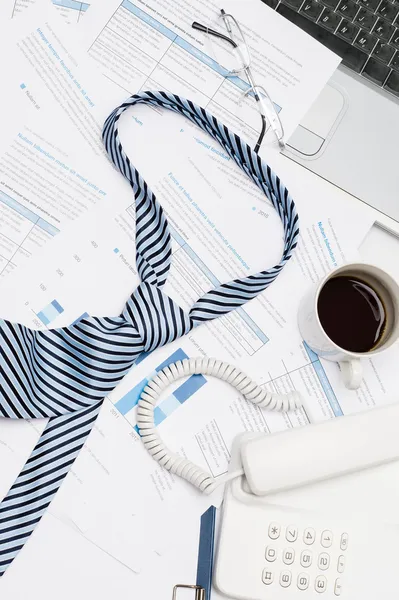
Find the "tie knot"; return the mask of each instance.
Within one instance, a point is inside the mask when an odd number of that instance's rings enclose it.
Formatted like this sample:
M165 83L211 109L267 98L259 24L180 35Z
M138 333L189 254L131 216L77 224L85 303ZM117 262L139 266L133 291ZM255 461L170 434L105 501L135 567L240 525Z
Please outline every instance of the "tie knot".
M181 307L165 294L158 287L146 282L142 282L136 289L129 299L122 314L126 321L130 322L140 335L143 345L143 351L150 352L156 348L173 341L189 332L193 326L190 317L183 311Z

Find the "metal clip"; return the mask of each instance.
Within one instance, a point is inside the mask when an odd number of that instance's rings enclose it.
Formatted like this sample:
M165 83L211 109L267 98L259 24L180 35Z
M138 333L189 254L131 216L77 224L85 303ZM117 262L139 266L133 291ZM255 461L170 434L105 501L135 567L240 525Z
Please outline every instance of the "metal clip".
M177 600L177 590L180 588L190 589L195 590L195 593L194 600L206 600L205 594L205 590L203 587L196 585L192 585L178 584L174 586L173 591L172 600Z

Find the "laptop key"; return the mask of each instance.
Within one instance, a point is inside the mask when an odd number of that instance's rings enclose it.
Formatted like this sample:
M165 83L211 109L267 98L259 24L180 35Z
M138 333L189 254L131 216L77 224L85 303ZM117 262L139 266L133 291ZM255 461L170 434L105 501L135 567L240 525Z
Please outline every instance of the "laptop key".
M340 15L329 10L329 9L325 8L320 18L319 19L318 23L324 27L325 27L330 31L334 32L339 24L341 19Z
M373 33L383 40L388 41L391 37L395 30L395 29L392 25L381 18L379 18L373 30Z
M359 9L359 6L352 0L341 0L337 8L337 12L341 14L344 17L350 20L352 20L355 16Z
M323 7L318 3L314 0L305 0L300 10L301 13L305 14L308 18L313 20L316 21L319 17L321 14Z
M381 86L385 81L391 69L379 61L371 57L370 57L363 71L362 70L362 75L374 83Z
M285 2L291 6L293 8L297 10L299 10L299 9L303 2L303 0L284 0L284 2Z
M375 57L382 61L386 64L391 60L396 50L391 46L379 40L372 53Z
M399 51L397 51L395 56L394 57L391 61L390 66L395 69L398 70L399 70Z
M359 5L367 8L371 11L375 11L377 8L380 2L380 0L358 0Z
M370 34L365 32L361 30L356 38L354 42L355 45L363 50L368 54L370 54L376 44L377 38L376 38Z
M344 38L349 42L353 42L353 41L357 35L360 29L355 24L351 23L345 19L343 19L336 32L338 34Z
M335 10L338 4L339 0L321 0L322 4L323 4L329 8L330 8L333 10Z
M358 73L361 71L368 57L368 55L358 48L349 44L349 43L328 31L324 28L300 14L295 12L284 4L280 4L277 8L277 12L299 27L342 58L342 64Z
M356 23L363 29L368 31L372 31L371 30L377 21L377 17L364 8L361 8L353 21Z
M390 41L390 43L398 49L399 49L399 29L396 29L396 30Z
M376 14L392 22L395 18L399 11L399 6L394 4L388 0L382 0L381 4L377 8Z
M392 72L385 83L384 88L399 97L399 73L392 71Z

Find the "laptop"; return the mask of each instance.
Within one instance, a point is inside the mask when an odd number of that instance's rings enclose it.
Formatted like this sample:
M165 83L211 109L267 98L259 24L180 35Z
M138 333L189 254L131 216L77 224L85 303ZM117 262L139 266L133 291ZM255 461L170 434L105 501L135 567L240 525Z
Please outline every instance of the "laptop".
M340 56L342 63L309 112L289 140L284 154L325 179L370 205L394 220L399 221L399 0L261 0L266 4Z

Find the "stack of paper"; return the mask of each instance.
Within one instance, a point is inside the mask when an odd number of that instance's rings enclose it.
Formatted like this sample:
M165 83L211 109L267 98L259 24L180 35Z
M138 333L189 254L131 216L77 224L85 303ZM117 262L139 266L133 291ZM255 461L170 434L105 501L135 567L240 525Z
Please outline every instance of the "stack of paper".
M237 364L267 389L283 392L297 388L306 398L306 407L291 415L268 413L248 404L224 384L202 376L192 377L160 403L157 416L161 434L169 446L219 476L227 470L232 440L240 431L278 431L390 401L394 388L389 372L398 352L365 363L365 381L356 393L343 388L336 365L320 361L301 340L295 321L301 295L333 267L357 257L357 249L374 221L372 212L277 153L272 134L267 136L262 153L293 195L300 215L301 239L296 254L270 289L246 306L145 357L105 401L94 430L43 521L24 550L0 582L0 597L10 600L22 597L25 579L30 581L30 593L48 599L60 577L69 583L56 588L60 599L82 594L97 577L96 597L109 597L113 584L115 597L170 597L173 582L193 579L199 517L210 504L220 503L222 490L207 498L163 470L146 454L135 428L135 410L140 393L150 376L167 363L189 356L214 356ZM128 96L141 90L162 89L182 95L205 107L251 144L258 138L259 116L240 76L228 77L224 48L190 27L195 19L214 26L220 8L215 0L184 2L180 0L114 0L90 5L72 0L3 0L0 10L2 29L0 52L9 59L3 67L3 120L0 147L0 316L36 328L65 326L83 315L116 315L138 282L135 261L135 212L130 186L110 165L101 142L101 127L109 112ZM173 240L172 267L165 291L185 309L216 283L264 269L278 261L282 250L282 227L278 216L259 191L211 139L178 116L138 106L122 118L120 130L124 148L167 212ZM336 56L257 1L229 1L224 3L242 25L252 51L254 71L278 107L287 137L292 133L340 61ZM0 420L1 496L6 493L45 423Z

